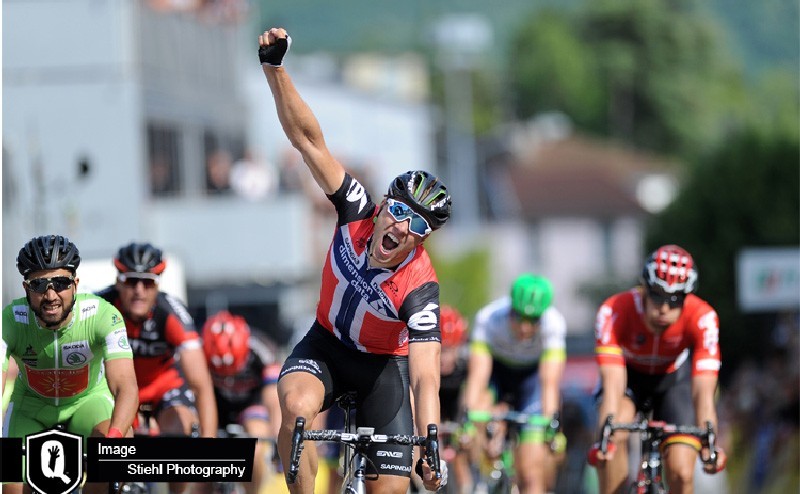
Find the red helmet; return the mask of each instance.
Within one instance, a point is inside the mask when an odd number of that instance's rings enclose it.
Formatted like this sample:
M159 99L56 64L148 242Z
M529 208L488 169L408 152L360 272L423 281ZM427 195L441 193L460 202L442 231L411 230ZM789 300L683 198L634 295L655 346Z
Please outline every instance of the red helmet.
M468 322L455 308L444 305L440 309L440 315L441 341L442 345L446 347L459 346L464 340L467 332Z
M242 371L246 364L249 352L249 345L250 329L244 318L225 311L221 311L208 319L204 325L202 333L204 352L211 371L216 374L226 376L232 376Z
M698 274L692 256L680 246L671 244L660 247L651 253L644 266L642 276L644 284L649 288L660 288L663 292L671 294L680 293L688 294L694 292L697 286Z

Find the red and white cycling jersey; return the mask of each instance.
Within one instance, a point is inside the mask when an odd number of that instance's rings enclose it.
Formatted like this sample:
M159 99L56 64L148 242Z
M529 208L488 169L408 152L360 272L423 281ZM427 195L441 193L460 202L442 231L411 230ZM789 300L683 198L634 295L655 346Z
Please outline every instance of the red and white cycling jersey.
M380 211L361 184L347 173L342 185L334 194L328 197L334 205L338 216L337 227L325 261L316 316L318 323L333 334L347 346L366 353L398 355L408 355L408 342L440 341L439 314L439 289L438 280L427 253L422 246L417 247L394 269L369 267L368 248L374 229L374 218Z
M134 366L139 390L140 403L158 403L166 392L172 389L181 387L185 381L175 359L176 354L183 348L201 348L200 337L195 328L193 320L182 302L170 295L163 292L158 293L156 302L147 319L142 323L131 321L122 311L119 296L114 286L110 286L97 294L115 305L123 314L129 342L133 351Z
M648 374L666 374L676 371L692 355L692 375L708 372L717 374L721 364L719 345L719 326L717 314L707 302L691 294L687 296L679 319L658 336L648 330L644 322L644 301L639 290L633 289L613 296L604 301L597 314L596 325L596 357L599 365L628 365L634 370Z

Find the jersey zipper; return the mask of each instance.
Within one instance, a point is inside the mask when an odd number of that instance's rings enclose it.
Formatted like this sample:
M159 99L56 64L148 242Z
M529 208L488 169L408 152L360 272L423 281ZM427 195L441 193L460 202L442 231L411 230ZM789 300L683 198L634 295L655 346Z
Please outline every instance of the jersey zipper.
M58 331L53 331L54 345L54 352L55 382L55 406L59 406L60 398L60 372L59 363L60 359L58 341Z

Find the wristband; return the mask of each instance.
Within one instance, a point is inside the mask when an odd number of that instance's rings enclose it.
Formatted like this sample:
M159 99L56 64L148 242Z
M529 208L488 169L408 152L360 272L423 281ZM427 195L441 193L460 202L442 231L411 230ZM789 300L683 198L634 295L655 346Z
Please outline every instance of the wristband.
M121 431L117 428L113 427L109 429L107 435L106 433L106 438L123 438L123 435Z
M258 51L259 59L261 64L267 64L274 67L281 67L284 56L288 52L291 45L291 38L288 34L286 38L277 38L274 44L266 46L260 46Z

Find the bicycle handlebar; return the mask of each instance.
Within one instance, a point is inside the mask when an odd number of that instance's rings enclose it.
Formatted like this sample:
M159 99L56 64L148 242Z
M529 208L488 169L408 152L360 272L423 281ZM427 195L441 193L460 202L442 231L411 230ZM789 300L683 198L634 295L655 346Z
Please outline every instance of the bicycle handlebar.
M613 415L608 415L601 430L599 446L598 450L605 455L608 451L609 440L614 431L642 432L653 435L682 434L695 436L705 445L709 447L709 458L702 461L715 466L717 458L716 443L716 435L711 421L706 421L706 427L699 427L695 426L670 424L663 421L646 420L630 423L613 423Z
M368 445L374 443L420 446L425 446L426 461L436 473L437 478L441 478L438 444L438 427L434 424L428 424L427 436L421 436L401 434L391 435L373 433L374 429L368 428L359 428L358 433L350 433L332 429L304 430L306 420L302 417L297 417L291 443L290 464L285 476L288 484L293 484L299 472L300 455L303 449L303 441L307 440L314 441L340 442L345 444L358 445Z

